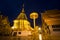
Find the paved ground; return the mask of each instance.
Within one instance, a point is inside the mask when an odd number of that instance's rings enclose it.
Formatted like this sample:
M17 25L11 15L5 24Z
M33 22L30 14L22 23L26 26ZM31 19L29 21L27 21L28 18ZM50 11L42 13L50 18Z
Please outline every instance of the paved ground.
M0 36L0 40L39 40L38 37L34 37L36 38L29 36L25 37L21 37L11 36ZM52 39L42 39L45 40L60 40L60 36L57 37L55 36L53 37L50 38Z

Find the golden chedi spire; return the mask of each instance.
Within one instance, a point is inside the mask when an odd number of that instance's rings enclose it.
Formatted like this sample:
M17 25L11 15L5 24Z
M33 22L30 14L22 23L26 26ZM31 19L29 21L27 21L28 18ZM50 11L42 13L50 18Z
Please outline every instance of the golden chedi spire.
M24 3L23 5L22 12L24 12Z
M27 17L24 10L24 3L22 9L22 10L20 14L18 15L17 19L21 20L19 19L25 19L26 21Z

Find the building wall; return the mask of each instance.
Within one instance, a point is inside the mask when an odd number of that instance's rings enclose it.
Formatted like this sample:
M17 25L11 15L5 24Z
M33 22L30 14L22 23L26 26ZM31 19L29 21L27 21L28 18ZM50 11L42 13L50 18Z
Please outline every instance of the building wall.
M60 35L60 11L59 10L50 10L50 11L46 11L45 13L43 13L41 15L42 16L42 29L43 31L47 31L45 32L45 35L48 35L49 34L50 36L56 36L57 39L57 36L59 36ZM48 27L50 28L48 29ZM49 29L50 31L48 31ZM46 32L48 32L47 34ZM47 27L47 26L49 26ZM50 34L49 33L50 32ZM54 26L54 27L53 26ZM48 30L47 29L48 29ZM43 33L44 34L44 33ZM44 35L43 35L44 36ZM47 37L48 37L48 36Z

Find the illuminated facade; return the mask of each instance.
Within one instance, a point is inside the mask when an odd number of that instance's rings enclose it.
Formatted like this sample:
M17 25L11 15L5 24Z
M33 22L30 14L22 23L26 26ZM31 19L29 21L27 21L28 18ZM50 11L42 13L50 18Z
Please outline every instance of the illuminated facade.
M46 12L41 14L42 16L42 30L44 30L44 33L47 37L48 35L52 36L53 39L54 35L56 39L57 37L57 40L59 39L60 35L60 11L58 10L50 10L46 11ZM58 36L59 36L59 37L58 38Z
M21 13L18 15L17 19L14 20L14 24L12 28L15 29L23 31L24 30L32 30L33 28L31 26L29 21L28 20L26 15L24 11L24 8L23 8Z

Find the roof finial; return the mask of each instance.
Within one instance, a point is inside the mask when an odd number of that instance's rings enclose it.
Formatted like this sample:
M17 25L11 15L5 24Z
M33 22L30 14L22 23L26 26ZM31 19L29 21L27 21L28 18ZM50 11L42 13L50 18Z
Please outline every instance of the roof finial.
M23 3L22 12L24 12L24 5Z

